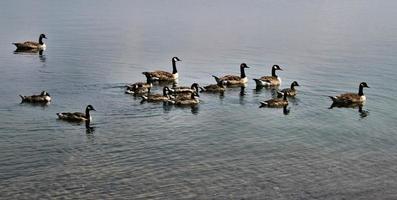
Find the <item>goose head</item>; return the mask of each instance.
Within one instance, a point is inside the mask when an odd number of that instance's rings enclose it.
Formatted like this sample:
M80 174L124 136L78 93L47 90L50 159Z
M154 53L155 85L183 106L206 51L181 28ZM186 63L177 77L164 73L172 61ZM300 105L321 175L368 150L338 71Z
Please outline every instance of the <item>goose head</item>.
M278 70L283 71L280 67L279 65L273 65L272 70L275 70L273 71Z
M173 57L172 60L174 62L181 61L178 57Z
M169 91L171 90L166 86L164 86L163 89L163 96L167 96Z
M293 81L291 84L291 88L295 87L296 86L300 86L297 81Z
M248 68L250 68L245 64L247 63L242 63L240 66L241 69Z
M87 111L96 111L92 105L88 105L86 108Z
M43 96L50 96L50 94L45 91L42 91L40 95Z
M362 87L365 88L363 87L370 88L367 84L366 82L361 82L360 85L360 87Z
M48 38L44 35L46 34L40 34L39 38L41 38L42 40L42 38L46 39Z

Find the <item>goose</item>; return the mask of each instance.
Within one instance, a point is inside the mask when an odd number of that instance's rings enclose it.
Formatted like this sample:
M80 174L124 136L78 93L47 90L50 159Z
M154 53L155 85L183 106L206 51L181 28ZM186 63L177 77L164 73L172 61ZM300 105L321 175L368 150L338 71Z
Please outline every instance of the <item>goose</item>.
M128 94L140 94L147 93L153 85L151 80L148 76L146 82L137 82L132 84L126 85L126 88L125 93Z
M148 93L150 93L151 87L147 88L141 85L132 85L134 86L129 86L127 89L126 87L125 94L131 94L135 96L140 96L144 95Z
M150 94L150 93L147 95L143 95L141 96L142 100L141 102L147 101L150 102L166 102L169 98L168 91L169 93L169 88L166 86L164 86L163 88L163 92L162 96L161 94Z
M43 91L38 95L26 96L18 95L21 97L22 101L22 103L26 102L31 103L47 103L51 101L51 97L50 94L45 91Z
M286 93L288 92L284 92L283 98L275 98L268 100L260 102L260 108L265 107L270 107L274 108L283 107L288 105L287 95Z
M172 73L164 71L159 70L151 72L141 72L148 78L149 78L154 81L176 81L178 78L178 74L176 66L176 62L181 61L178 57L173 57L172 60L172 65L173 69Z
M153 85L151 80L152 80L151 76L149 76L151 75L147 76L146 82L134 82L136 83L126 85L127 90L129 88L135 88L135 86L146 88L151 88Z
M92 105L88 105L86 108L85 113L77 112L73 112L75 113L70 112L56 113L59 119L71 122L81 122L85 121L88 122L92 121L92 118L90 114L90 111L96 111Z
M280 99L286 91L287 96L294 97L292 96L296 96L297 92L297 89L296 91L295 86L300 86L297 81L293 81L291 84L290 88L285 88L279 91L277 91L277 94Z
M46 49L46 45L45 44L42 40L43 38L47 39L48 38L44 35L46 34L40 34L39 39L39 41L37 42L30 41L26 41L22 43L13 43L17 48L17 50L34 50L32 49L44 50Z
M217 84L212 84L202 87L200 87L200 92L204 92L217 93L224 93L225 89L226 81L221 81L217 82Z
M247 83L248 80L245 73L245 68L250 68L245 64L247 63L242 63L240 66L240 76L234 75L226 75L222 77L219 78L213 75L213 76L218 84L221 81L226 81L226 85L231 86L239 86Z
M359 85L359 89L358 93L345 93L338 96L328 96L332 99L334 107L335 106L348 106L352 104L363 104L366 100L366 98L363 92L363 89L364 87L369 88L369 87L366 82L361 82Z
M190 106L197 105L199 102L198 94L194 92L193 94L192 92L190 98L184 98L186 97L181 98L173 99L168 100L169 103L180 106Z
M199 88L199 84L197 83L193 83L190 87L186 86L173 87L168 91L175 96L182 97L182 96L186 97L190 97L192 95L190 94L196 92L198 96Z
M276 75L276 70L283 70L277 65L273 65L272 70L272 75L270 76L263 76L257 79L252 79L256 82L256 86L258 87L262 87L264 86L268 87L273 86L277 86L281 84L281 78Z

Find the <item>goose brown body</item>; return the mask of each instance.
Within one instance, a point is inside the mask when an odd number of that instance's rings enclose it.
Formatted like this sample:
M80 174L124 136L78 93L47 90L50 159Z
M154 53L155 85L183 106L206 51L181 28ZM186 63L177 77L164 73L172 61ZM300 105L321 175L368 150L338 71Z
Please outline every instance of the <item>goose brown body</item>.
M202 87L200 87L201 92L218 93L223 93L225 90L225 86L226 82L222 81L220 81L216 84L212 84Z
M169 100L170 103L175 105L184 106L191 105L189 106L196 105L200 102L199 101L198 94L197 93L193 93L189 96L191 97L181 97Z
M42 91L41 94L37 95L25 96L20 95L20 96L22 100L22 102L35 103L47 103L51 101L51 97L50 94L45 91Z
M169 93L169 89L166 85L164 88L163 86L163 94L151 94L149 93L148 95L144 95L140 96L142 97L142 101L155 102L166 102L169 98L168 91Z
M19 43L13 43L17 48L17 50L35 50L35 49L39 50L43 50L47 47L46 46L43 42L42 39L43 39L47 37L43 34L42 33L39 37L39 41L37 42L31 41L27 41Z
M288 105L288 102L286 93L284 93L283 98L275 98L261 102L259 103L261 104L260 107L266 107L279 108L284 107Z
M220 77L213 76L215 79L217 83L224 81L225 82L227 86L238 86L246 84L248 81L248 80L245 73L245 68L250 68L244 63L243 62L240 66L240 76L236 75L227 75Z
M352 104L361 104L365 103L366 99L366 98L363 92L363 88L365 87L369 88L369 87L366 82L361 82L359 86L359 90L358 93L346 93L336 96L330 96L331 100L332 99L334 106L338 105L339 106L348 106Z
M293 81L295 82L292 82L290 88L285 88L277 92L278 94L279 99L281 97L285 94L290 97L296 96L297 92L296 88L295 87L295 86L299 86L298 82L297 81Z
M95 110L92 105L88 105L86 108L85 113L77 112L68 112L56 113L59 119L62 120L73 122L79 122L88 121L88 122L92 121L92 118L90 114L90 111L95 111Z
M178 74L176 66L176 62L178 61L182 61L177 57L173 57L172 60L172 65L173 69L172 73L170 72L159 70L158 70L151 72L142 72L146 77L151 79L153 81L176 81L178 78Z
M277 65L273 65L272 70L272 75L270 76L263 76L257 79L253 79L255 80L257 88L259 86L269 86L267 87L277 86L281 84L281 78L276 75L276 70L283 70Z

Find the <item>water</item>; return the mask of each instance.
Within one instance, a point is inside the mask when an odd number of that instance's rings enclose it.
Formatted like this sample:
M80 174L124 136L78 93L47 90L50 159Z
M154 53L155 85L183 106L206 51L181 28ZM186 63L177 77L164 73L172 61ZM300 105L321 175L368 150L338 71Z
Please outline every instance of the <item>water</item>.
M18 1L0 1L0 61L0 199L60 198L102 199L322 199L397 198L396 183L397 146L395 105L397 77L397 30L396 1L269 1L94 1ZM123 93L122 85L145 79L141 72L157 69L171 70L171 59L175 55L183 60L178 65L181 85L189 85L194 82L204 85L215 82L211 75L238 74L240 62L246 62L250 67L246 72L250 80L243 97L238 88L228 90L224 96L201 94L201 103L197 109L164 107L160 104L140 104L139 100ZM250 79L270 74L272 64L278 64L285 70L278 73L283 79L282 89L296 79L300 84L298 97L290 103L288 115L284 115L282 109L258 109L259 101L271 98L270 90L254 91L254 82ZM356 92L360 81L366 81L371 88L363 90L368 99L362 114L356 109L328 109L331 103L327 96L347 92ZM56 111L82 111L88 103L95 107L92 135L88 134L84 125L76 125L56 120ZM14 54L12 42L36 39L41 32L47 35L47 50L42 54ZM45 107L20 104L19 94L30 95L47 90L53 96L53 102Z

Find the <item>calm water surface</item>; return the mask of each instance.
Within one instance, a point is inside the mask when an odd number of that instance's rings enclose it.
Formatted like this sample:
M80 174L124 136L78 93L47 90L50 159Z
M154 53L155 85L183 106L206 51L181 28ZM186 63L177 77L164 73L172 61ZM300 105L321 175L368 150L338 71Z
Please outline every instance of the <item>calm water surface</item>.
M397 137L396 128L397 42L396 1L379 0L295 1L184 1L180 0L158 1L48 1L0 1L0 157L0 199L36 199L40 198L61 199L266 199L397 199ZM140 104L140 100L123 93L123 85L145 79L141 72L156 69L171 70L171 59L175 55L183 60L178 65L181 85L189 85L194 82L204 85L215 82L210 75L238 74L240 62L245 62L251 67L246 71L250 81L242 96L239 88L227 90L224 96L201 94L201 103L197 109L168 107L158 104ZM295 79L301 84L298 97L290 103L288 115L284 115L282 109L258 109L259 101L271 98L270 90L253 91L255 84L251 79L269 74L272 64L278 64L285 70L278 73L283 79L282 88L287 87ZM362 113L355 109L328 109L331 103L327 96L349 91L356 92L360 81L366 81L371 88L365 90L367 102ZM88 103L98 109L93 114L93 134L86 134L86 126L57 121L55 113L62 111L82 111ZM42 54L14 54L13 42L37 38L43 31L47 36L47 50ZM47 107L20 104L19 94L29 95L47 90L53 96L53 102Z

